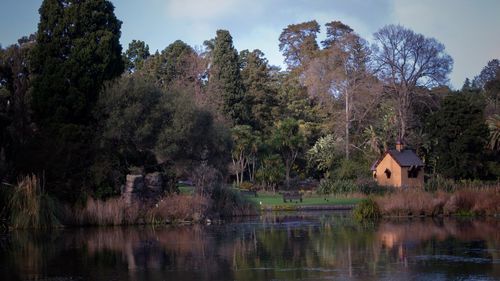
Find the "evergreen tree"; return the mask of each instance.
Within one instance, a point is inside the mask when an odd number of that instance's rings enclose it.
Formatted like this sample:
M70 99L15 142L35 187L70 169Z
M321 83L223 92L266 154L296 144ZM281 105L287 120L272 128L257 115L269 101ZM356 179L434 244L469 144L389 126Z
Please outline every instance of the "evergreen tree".
M40 130L38 138L31 147L34 151L30 170L45 171L48 189L61 198L68 199L77 199L80 193L74 191L75 186L83 189L87 186L88 168L92 162L93 132L94 120L91 115L104 82L120 75L124 69L121 46L119 42L121 23L114 15L114 6L107 0L97 0L78 1L70 0L45 0L39 9L40 15L36 41L37 43L31 54L33 77L32 107L35 115L35 121Z
M138 40L133 40L129 44L128 48L124 55L125 65L126 69L131 73L142 68L145 60L150 56L149 47L144 41Z
M214 44L214 48L211 54L212 62L209 75L209 83L211 94L218 102L218 110L227 118L235 124L244 124L248 122L249 116L247 100L245 98L244 91L241 78L239 60L237 52L233 45L231 34L226 30L218 30Z
M264 54L259 50L255 50L251 52L245 50L240 53L241 64L242 66L241 75L243 80L243 84L246 90L246 95L249 102L250 102L252 119L251 124L258 130L263 130L272 127L274 122L273 111L277 106L276 92L272 88L270 85L270 71L267 60L264 58Z
M475 178L485 176L486 172L486 168L483 163L485 159L484 150L487 142L488 130L484 120L482 106L473 100L473 97L462 93L447 96L444 100L441 109L430 116L427 125L427 130L433 140L433 151L437 159L435 168L437 172L442 174L447 177L451 177L456 179L469 178Z

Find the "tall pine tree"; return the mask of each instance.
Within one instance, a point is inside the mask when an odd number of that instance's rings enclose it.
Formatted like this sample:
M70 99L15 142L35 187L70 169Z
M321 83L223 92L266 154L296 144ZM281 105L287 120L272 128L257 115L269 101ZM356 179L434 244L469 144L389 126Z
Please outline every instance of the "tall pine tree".
M104 82L120 75L123 71L122 48L119 42L121 23L114 15L114 6L107 0L88 0L84 1L68 0L45 0L39 10L40 16L35 47L32 52L32 70L34 75L32 101L36 124L39 128L39 137L35 142L31 169L46 174L48 190L65 199L77 199L79 192L74 191L74 187L85 188L88 174L88 168L92 159L93 132L95 123L92 117L92 112Z
M231 120L233 124L244 124L248 122L249 116L249 107L245 97L240 71L239 59L238 54L233 45L232 38L228 30L218 30L212 53L212 62L209 75L209 85L211 94L218 103L218 109L227 119Z

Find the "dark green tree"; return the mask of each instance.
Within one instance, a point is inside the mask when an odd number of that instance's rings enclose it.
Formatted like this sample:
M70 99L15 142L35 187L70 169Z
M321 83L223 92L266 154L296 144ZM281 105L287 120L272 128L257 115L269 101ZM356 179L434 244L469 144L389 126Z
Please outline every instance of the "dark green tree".
M285 179L286 187L289 188L290 186L290 181L291 171L296 159L299 155L299 153L303 150L306 143L306 139L299 126L299 122L292 118L287 118L282 121L277 123L274 131L270 141L275 150L280 154L285 165Z
M37 44L32 53L32 70L35 76L33 82L33 106L37 119L40 123L55 122L79 124L88 124L92 122L90 115L104 81L109 80L122 74L124 67L121 55L122 48L119 42L121 23L114 15L114 7L109 1L103 0L76 1L70 0L45 0L40 9L40 21L38 28L36 40Z
M258 130L263 130L271 128L274 122L273 111L277 109L278 102L276 98L276 92L271 85L270 68L267 59L264 58L264 54L259 50L255 50L251 52L244 50L240 54L242 68L241 73L243 84L246 90L246 95L251 107L250 110L252 118L251 123L254 128Z
M125 64L125 68L131 73L142 68L145 60L150 56L149 47L144 41L138 40L133 40L129 43L128 48L124 55Z
M218 104L217 106L220 112L234 124L244 124L248 122L249 116L249 109L248 102L245 97L240 71L239 59L238 54L233 45L231 34L226 30L218 30L214 44L214 48L211 54L211 65L209 73L209 82L210 94Z
M448 95L444 100L441 109L430 116L427 123L427 130L432 140L432 151L435 155L436 162L435 167L435 171L447 177L458 179L478 178L486 176L487 169L484 164L485 158L485 148L487 143L488 131L483 114L483 106L475 101L472 96L461 93Z
M114 185L115 190L119 184L115 178L108 178L113 175L120 175L122 180L125 173L133 167L139 167L146 171L164 171L174 167L178 174L189 173L197 165L203 162L222 171L230 160L230 135L228 130L214 122L212 115L205 110L197 107L188 93L166 92L149 81L145 81L140 75L134 74L123 77L108 87L99 100L97 113L102 125L99 129L98 138L104 156L94 170L100 175L105 175L97 184L103 184Z
M93 160L93 126L95 121L91 116L104 82L120 75L124 68L121 46L119 42L121 23L114 15L114 7L109 1L101 0L76 1L72 0L44 0L39 10L40 16L35 46L31 54L31 64L33 75L32 86L32 106L36 123L39 129L38 137L33 144L32 170L45 173L48 191L63 199L76 200L82 193L88 186L88 168Z

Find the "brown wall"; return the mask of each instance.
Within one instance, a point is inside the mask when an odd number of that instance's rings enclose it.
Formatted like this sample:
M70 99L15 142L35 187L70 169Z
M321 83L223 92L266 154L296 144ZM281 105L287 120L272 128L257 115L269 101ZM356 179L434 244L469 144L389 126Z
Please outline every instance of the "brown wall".
M393 158L387 153L379 164L376 169L376 179L378 184L384 186L394 186L398 187L401 186L401 168ZM391 176L388 180L384 172L388 168L391 172Z
M424 173L422 168L419 172L417 178L408 178L408 167L400 167L398 163L387 153L382 160L378 165L376 169L376 180L378 184L383 186L404 187L423 187L424 183ZM388 168L391 172L391 178L387 178L384 172Z
M418 173L418 176L415 178L408 178L408 167L402 167L402 186L405 187L418 187L423 188L424 184L424 172L422 168Z

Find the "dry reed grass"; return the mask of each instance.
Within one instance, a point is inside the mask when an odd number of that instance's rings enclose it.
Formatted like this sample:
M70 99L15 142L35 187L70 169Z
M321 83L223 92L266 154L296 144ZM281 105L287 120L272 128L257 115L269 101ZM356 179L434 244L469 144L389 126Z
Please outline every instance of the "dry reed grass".
M453 193L439 192L432 193L417 189L411 189L395 192L375 199L383 215L388 216L425 216L448 215L494 215L500 213L500 188L488 188L475 189L463 188Z
M72 224L81 225L115 225L132 224L137 223L140 217L139 205L135 204L127 204L123 198L114 198L103 201L89 198L84 207L73 210L72 215Z
M158 203L147 212L148 222L155 223L162 223L176 221L191 221L198 222L205 216L211 204L209 199L201 195L173 195L171 196L163 197Z

